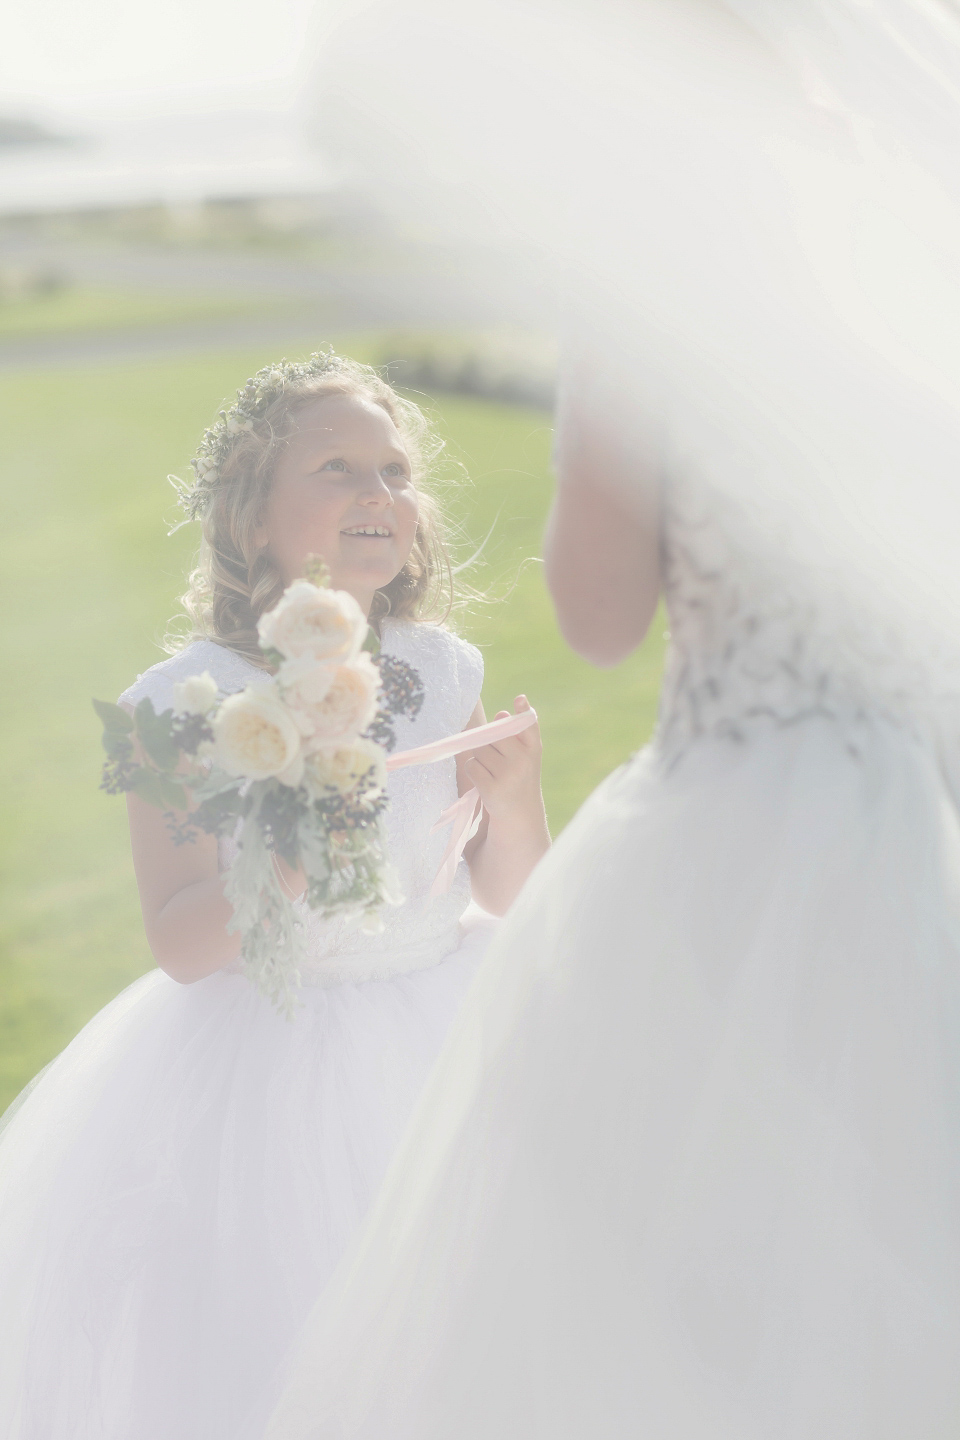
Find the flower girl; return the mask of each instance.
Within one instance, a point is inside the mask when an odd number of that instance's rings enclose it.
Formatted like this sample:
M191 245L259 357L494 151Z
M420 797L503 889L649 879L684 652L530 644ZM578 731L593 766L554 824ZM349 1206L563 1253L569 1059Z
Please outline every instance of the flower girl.
M128 800L133 853L147 937L158 965L99 1013L7 1112L0 1140L0 1431L10 1440L232 1440L259 1435L275 1398L276 1378L287 1349L372 1198L482 951L488 924L463 919L471 894L490 913L504 912L549 843L539 784L539 740L535 726L465 758L400 770L389 778L388 845L405 900L385 912L377 935L299 907L309 946L292 1020L279 1013L242 973L223 879L236 847L207 835L178 846L163 814L132 794ZM483 722L480 654L439 623L431 623L451 585L440 514L419 482L431 454L424 416L365 366L324 354L259 372L204 437L184 504L203 525L202 556L186 598L194 635L181 651L147 671L120 699L128 709L148 697L157 712L189 706L203 674L226 696L264 675L257 625L314 554L324 557L333 586L352 595L379 633L383 653L415 667L426 691L418 716L395 721L400 748L416 748ZM447 840L434 824L446 807L473 786L484 801L483 821L445 893L431 893ZM298 900L307 881L277 858L280 882Z

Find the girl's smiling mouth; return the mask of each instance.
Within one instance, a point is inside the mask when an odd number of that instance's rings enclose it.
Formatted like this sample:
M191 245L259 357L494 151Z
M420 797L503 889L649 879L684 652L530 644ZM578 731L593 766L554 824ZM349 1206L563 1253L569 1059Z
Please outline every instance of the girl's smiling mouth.
M380 525L358 525L341 530L341 535L380 538L392 538L393 532L387 527Z

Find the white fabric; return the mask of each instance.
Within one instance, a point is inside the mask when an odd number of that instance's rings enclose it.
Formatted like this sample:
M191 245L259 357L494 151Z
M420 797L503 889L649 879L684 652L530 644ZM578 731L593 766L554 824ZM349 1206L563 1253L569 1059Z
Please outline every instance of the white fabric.
M327 45L317 86L317 125L331 159L434 228L466 221L472 233L533 246L546 276L562 271L565 307L594 311L603 363L588 397L635 451L638 475L658 452L659 429L698 425L720 443L709 463L713 484L767 505L773 519L826 570L845 570L860 603L913 630L912 644L937 627L949 637L960 631L960 576L953 538L960 526L955 457L960 446L960 189L955 166L960 123L960 27L954 0L485 0L358 0ZM408 99L397 111L392 78L402 71Z
M269 1440L948 1440L960 1431L960 834L957 814L960 467L960 227L956 159L960 58L954 0L592 0L386 2L332 46L327 69L344 103L325 109L356 155L393 171L395 184L442 219L455 178L492 225L563 253L574 303L593 333L567 370L566 392L617 439L647 488L664 481L663 555L672 644L657 741L598 790L537 872L494 944L372 1215L307 1329ZM387 68L400 69L412 100L389 126ZM781 48L778 62L730 12L736 10Z
M477 912L464 916L470 886L463 866L452 898L434 904L426 899L443 838L426 839L440 808L457 793L453 762L391 777L390 834L409 899L389 917L386 935L369 940L317 930L314 962L292 1023L279 1016L242 976L223 971L184 987L157 970L143 977L98 1014L9 1111L0 1134L0 1432L6 1440L243 1440L260 1434L274 1399L275 1369L371 1199L487 940L489 925ZM415 662L427 690L421 716L397 726L404 746L432 741L462 727L478 700L483 664L475 648L438 628L396 622L385 626L384 649ZM169 705L173 680L208 668L225 691L243 687L254 668L221 647L203 641L147 672L123 698Z
M891 648L879 670L851 632L842 643L786 591L750 517L690 478L667 486L663 542L672 643L663 714L654 744L600 787L539 868L493 944L372 1214L306 1329L269 1440L705 1440L950 1440L960 1419L960 827L937 757L936 710L926 690L912 690L913 658Z

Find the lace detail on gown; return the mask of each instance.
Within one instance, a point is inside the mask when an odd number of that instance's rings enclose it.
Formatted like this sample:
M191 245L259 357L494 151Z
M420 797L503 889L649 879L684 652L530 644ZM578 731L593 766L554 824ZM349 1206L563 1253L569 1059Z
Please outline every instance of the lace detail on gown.
M910 649L903 636L843 594L842 577L804 561L786 533L773 531L762 511L695 480L678 475L664 487L661 550L670 640L655 747L662 760L672 764L696 738L708 735L740 741L759 725L790 725L816 715L841 725L851 749L857 751L857 731L880 716L916 731L927 726L934 702L929 669Z
M449 893L432 899L428 895L448 841L448 829L430 833L440 813L457 799L456 762L452 759L435 764L405 768L389 777L390 802L386 820L391 861L398 872L404 903L383 909L384 930L372 936L339 920L325 921L303 903L300 907L310 944L311 959L301 972L304 985L312 986L391 977L436 965L457 947L461 933L460 920L470 900L469 870L462 860ZM415 666L424 684L425 699L417 719L399 718L395 725L398 749L414 748L464 729L479 699L483 676L483 660L476 648L450 632L430 624L387 619L382 625L382 650ZM148 695L158 711L171 706L173 683L208 669L224 693L238 691L264 673L241 656L207 640L192 643L183 652L151 668L119 698L132 705ZM220 842L220 869L228 868L235 852L232 841Z
M205 639L192 642L181 651L149 668L119 698L118 703L134 706L142 699L150 698L157 714L173 706L173 685L191 676L209 671L223 694L237 693L255 678L264 678L266 672L235 652L215 642Z

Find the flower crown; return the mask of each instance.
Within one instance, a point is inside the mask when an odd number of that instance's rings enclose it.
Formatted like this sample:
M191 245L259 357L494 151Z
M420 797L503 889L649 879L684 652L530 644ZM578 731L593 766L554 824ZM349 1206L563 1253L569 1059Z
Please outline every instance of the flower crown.
M222 466L240 436L253 430L256 422L290 384L324 375L335 374L343 369L343 360L331 351L314 353L306 361L296 362L282 359L257 371L237 393L236 403L220 411L217 420L205 431L195 456L190 462L195 478L191 486L170 478L178 490L179 500L188 520L196 520L205 513L218 480Z

